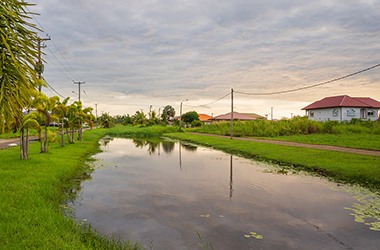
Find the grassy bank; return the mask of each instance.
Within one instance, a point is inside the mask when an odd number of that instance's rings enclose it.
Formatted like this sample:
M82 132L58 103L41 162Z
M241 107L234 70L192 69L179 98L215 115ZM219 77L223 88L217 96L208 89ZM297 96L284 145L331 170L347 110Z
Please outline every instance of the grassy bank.
M63 216L63 201L68 198L68 191L80 182L79 176L83 173L84 162L88 156L98 150L98 139L108 132L103 129L84 131L84 141L73 144L68 144L63 148L58 144L51 144L48 153L43 154L39 153L39 143L30 143L30 159L26 160L19 159L19 147L0 150L0 157L1 161L0 170L0 249L142 249L139 245L117 240L115 237L109 238L97 234L86 225L81 226L71 218Z
M264 120L242 121L234 121L234 137L257 137L270 139L306 143L338 146L356 148L380 150L380 143L377 142L380 140L380 121L363 121L358 119L354 119L349 122L344 122L340 123L336 121L331 121L321 122L310 120L306 117L296 117L292 119L283 119L278 121ZM190 129L191 131L210 134L230 135L231 129L230 122L219 122L198 128Z
M263 160L280 164L287 168L298 168L318 173L324 176L330 177L337 181L351 183L355 183L374 189L380 190L380 157L369 156L331 151L297 147L279 145L239 140L234 140L223 138L213 137L201 135L193 135L185 133L173 133L165 135L173 138L188 141L222 150L226 152L260 160Z

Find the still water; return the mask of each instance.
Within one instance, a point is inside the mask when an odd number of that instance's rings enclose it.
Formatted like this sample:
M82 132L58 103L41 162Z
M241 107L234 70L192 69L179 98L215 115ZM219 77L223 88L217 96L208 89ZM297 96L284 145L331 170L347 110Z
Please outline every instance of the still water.
M76 219L92 224L102 234L115 234L127 239L141 242L148 246L152 244L157 249L203 249L199 246L189 246L200 241L196 232L200 234L205 243L210 242L215 250L246 249L380 249L380 196L361 188L346 186L298 173L290 173L265 163L252 161L210 149L157 138L148 140L113 138L104 138L101 142L103 152L95 155L94 170L89 179L82 183L79 197L74 203Z

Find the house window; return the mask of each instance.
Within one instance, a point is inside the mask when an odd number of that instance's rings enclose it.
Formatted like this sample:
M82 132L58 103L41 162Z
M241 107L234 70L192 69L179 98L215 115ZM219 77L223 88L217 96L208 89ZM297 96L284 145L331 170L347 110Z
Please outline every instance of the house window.
M313 118L314 116L314 111L310 111L310 117Z
M350 116L355 116L355 110L354 109L350 109L348 110L347 111L347 115Z
M374 116L375 114L374 110L370 110L372 109L368 110L368 116Z
M334 109L333 112L333 117L337 117L338 115L338 109Z

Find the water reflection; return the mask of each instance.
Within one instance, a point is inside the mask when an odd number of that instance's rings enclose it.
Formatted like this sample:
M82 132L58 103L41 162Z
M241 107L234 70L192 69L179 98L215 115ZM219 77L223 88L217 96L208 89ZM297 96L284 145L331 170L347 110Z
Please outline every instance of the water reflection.
M81 203L75 204L77 218L81 220L86 219L100 232L109 234L113 233L134 240L141 241L148 245L152 239L156 249L189 249L188 246L199 241L194 231L197 230L205 241L213 244L214 249L224 250L235 249L377 249L380 244L379 232L367 229L376 226L376 215L380 210L370 210L371 206L380 206L378 195L369 196L360 191L354 193L346 191L332 183L303 175L279 174L272 170L277 168L261 163L257 163L206 148L186 150L186 146L180 143L145 140L136 141L116 138L107 144L107 150L95 156L99 161L98 165L106 166L95 170L92 176L96 182L83 183ZM365 220L357 224L352 217L366 215L355 221ZM165 142L168 146L168 152L163 150Z
M233 157L231 154L230 159L230 199L232 198L233 190Z

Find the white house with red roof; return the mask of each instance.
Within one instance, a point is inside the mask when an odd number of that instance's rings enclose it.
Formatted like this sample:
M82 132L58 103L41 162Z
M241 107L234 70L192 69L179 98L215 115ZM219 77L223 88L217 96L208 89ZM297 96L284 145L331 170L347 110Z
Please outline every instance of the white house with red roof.
M353 118L356 118L364 120L377 120L380 107L380 102L368 97L351 97L347 95L340 96L327 97L321 100L315 102L301 109L306 111L309 119L312 119L318 121L325 121L329 120L341 122L345 120L349 121Z

